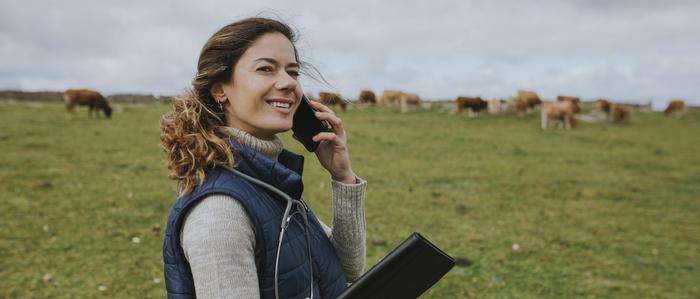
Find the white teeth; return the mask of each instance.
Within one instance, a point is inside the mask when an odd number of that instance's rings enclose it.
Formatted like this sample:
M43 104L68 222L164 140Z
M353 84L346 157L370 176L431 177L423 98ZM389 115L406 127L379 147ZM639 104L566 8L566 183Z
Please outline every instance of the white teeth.
M270 104L274 107L286 108L290 108L291 104L290 103L276 102L270 102Z

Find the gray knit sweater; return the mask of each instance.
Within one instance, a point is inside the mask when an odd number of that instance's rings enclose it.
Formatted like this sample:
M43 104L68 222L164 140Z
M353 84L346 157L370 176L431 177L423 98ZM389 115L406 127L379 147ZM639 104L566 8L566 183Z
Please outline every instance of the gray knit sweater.
M198 203L186 216L181 235L181 243L192 271L197 298L260 298L255 259L255 235L254 228L243 206L235 199L225 195L210 195ZM364 198L367 182L357 177L356 184L345 184L331 179L333 214L333 228L321 223L336 251L348 280L353 281L362 274L365 261L365 235ZM241 130L226 127L221 130L244 145L275 159L283 149L282 141L276 136L273 140L261 140Z

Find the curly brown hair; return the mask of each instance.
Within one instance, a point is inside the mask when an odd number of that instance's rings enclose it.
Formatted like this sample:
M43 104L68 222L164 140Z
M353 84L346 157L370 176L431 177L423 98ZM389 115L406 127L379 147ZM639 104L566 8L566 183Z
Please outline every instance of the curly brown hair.
M180 195L189 193L205 181L205 169L219 165L234 166L234 155L218 128L227 124L222 107L214 99L210 91L214 84L227 81L232 77L235 64L256 39L265 34L275 32L283 34L294 44L297 36L290 26L273 19L255 17L241 20L225 26L212 35L202 48L198 62L197 74L192 82L192 87L173 101L173 111L163 116L160 123L161 129L161 147L165 151L168 167L171 171L170 178L178 180L182 183ZM296 47L294 47L295 57L300 64Z

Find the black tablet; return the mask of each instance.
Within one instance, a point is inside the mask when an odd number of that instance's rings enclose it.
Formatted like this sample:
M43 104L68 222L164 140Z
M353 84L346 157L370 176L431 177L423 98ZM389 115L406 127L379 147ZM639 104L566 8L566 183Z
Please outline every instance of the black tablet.
M417 298L443 277L455 264L454 259L419 234L415 232L404 241L390 253L357 280L343 293L338 298L348 299L361 298Z

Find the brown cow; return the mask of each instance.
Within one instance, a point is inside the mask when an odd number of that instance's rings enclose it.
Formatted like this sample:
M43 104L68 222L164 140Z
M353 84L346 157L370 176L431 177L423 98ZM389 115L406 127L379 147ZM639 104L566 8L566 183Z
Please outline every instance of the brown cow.
M332 106L339 105L344 112L346 109L347 104L345 100L343 100L339 94L330 92L320 92L319 95L319 101L323 104L328 106Z
M631 114L631 110L629 107L617 104L611 104L609 108L610 113L610 117L613 123L627 123L629 120Z
M402 93L401 97L399 99L400 111L403 113L410 111L408 110L412 110L415 108L419 108L421 105L421 100L419 96L417 94L413 93Z
M378 104L384 106L388 106L400 104L400 100L403 94L403 92L398 90L384 90L383 94L381 96L378 101Z
M541 126L542 130L546 130L549 125L550 120L554 119L566 129L575 128L576 124L575 115L576 103L572 101L558 101L556 102L543 102L541 110Z
M372 105L376 104L376 97L374 93L372 91L368 90L362 90L358 98L358 102L361 104L368 104Z
M574 113L578 113L581 112L581 102L579 97L571 96L558 95L556 99L557 102L570 102L572 103L573 111Z
M606 114L610 114L611 109L611 102L606 99L601 98L599 99L598 99L594 102L596 111L602 112Z
M594 109L591 113L592 116L594 114L601 115L605 118L605 121L616 123L627 123L631 115L631 109L630 107L618 104L615 104L606 99L601 98L594 101Z
M102 110L107 118L111 118L112 109L104 97L98 92L94 90L84 89L69 89L64 92L63 97L65 107L68 112L73 113L74 105L88 106L89 117L91 117L94 109L97 117L99 117L99 110Z
M685 114L686 110L685 109L685 104L683 100L674 100L670 101L667 107L664 111L665 115L669 116L680 117Z
M481 99L481 97L466 97L460 96L455 100L456 108L456 113L461 113L462 109L469 109L469 115L474 116L478 115L480 111L487 109L489 103Z
M519 117L523 117L526 112L533 109L537 106L543 104L536 92L524 90L518 90L517 95L515 99L515 106L517 113Z

